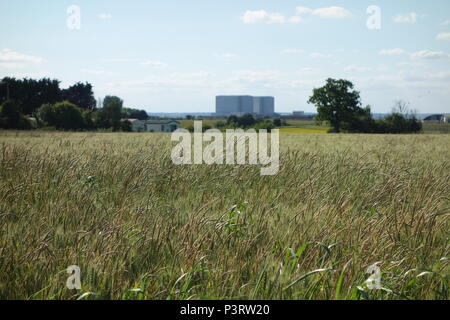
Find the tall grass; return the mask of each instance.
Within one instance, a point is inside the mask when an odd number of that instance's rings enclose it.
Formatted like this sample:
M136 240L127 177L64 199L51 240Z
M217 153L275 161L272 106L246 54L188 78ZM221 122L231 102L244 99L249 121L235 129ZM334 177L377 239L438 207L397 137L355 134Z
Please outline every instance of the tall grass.
M0 132L0 299L75 299L89 292L96 293L83 296L89 299L449 299L449 276L450 152L448 135L378 136L364 135L282 135L281 168L277 177L261 177L259 168L251 166L174 166L170 159L170 135L156 134L29 133ZM369 290L365 285L367 267L380 261L383 290ZM77 264L81 269L82 290L74 291L66 288L66 267Z

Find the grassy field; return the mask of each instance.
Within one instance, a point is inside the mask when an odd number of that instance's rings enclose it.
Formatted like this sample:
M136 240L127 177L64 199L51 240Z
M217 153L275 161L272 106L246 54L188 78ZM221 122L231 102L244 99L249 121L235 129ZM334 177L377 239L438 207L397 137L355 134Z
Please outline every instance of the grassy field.
M280 128L280 133L285 134L325 134L327 133L329 129L328 127L320 126L306 126L302 127L286 127Z
M330 127L326 125L318 126L314 120L287 120L288 126L280 128L280 132L284 134L288 133L297 134L315 133L319 134L323 134L327 133ZM438 123L424 123L423 126L423 133L430 134L450 134L450 124ZM226 119L206 119L208 120L203 120L203 124L215 127L218 121L226 121ZM189 127L194 125L194 120L179 120L181 127L185 129Z
M424 123L423 126L423 130L425 133L438 134L449 134L450 132L450 123Z
M87 292L86 299L449 299L450 203L450 135L351 135L281 134L280 173L272 177L261 177L257 166L174 166L170 159L170 134L0 132L0 299L76 299ZM382 289L370 290L364 285L367 267L378 262L382 272ZM82 290L75 291L66 289L66 267L77 264L81 269Z

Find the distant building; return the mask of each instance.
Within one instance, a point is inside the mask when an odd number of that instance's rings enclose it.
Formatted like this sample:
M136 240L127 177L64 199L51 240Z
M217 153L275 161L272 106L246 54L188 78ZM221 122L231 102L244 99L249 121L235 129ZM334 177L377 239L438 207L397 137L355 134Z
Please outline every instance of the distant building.
M239 115L248 114L253 114L259 116L273 116L275 112L275 101L274 97L264 97L242 96L216 96L216 115L221 116Z
M423 121L423 122L428 123L450 123L450 114L437 114L426 117Z
M311 120L315 117L312 115L308 115L303 111L293 111L292 115L288 116L288 118L298 120Z
M145 132L145 121L140 120L136 119L124 119L121 121L129 121L131 124L131 131L134 132Z
M176 121L170 120L147 120L129 119L125 119L132 123L132 131L135 132L173 132L180 128L180 123Z

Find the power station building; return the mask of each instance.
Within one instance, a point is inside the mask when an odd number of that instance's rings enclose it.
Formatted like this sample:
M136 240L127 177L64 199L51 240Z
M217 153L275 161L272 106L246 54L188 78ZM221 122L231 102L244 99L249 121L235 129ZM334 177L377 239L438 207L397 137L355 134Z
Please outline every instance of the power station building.
M273 116L275 112L275 101L274 97L264 97L242 96L216 96L216 115L221 116L252 114L260 116Z

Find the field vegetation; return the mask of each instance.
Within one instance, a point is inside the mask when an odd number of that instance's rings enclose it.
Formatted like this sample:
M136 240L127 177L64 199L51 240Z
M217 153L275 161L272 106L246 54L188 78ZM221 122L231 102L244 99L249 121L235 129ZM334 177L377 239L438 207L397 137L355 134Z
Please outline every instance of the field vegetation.
M174 166L170 158L170 134L26 132L0 131L0 299L173 299L449 299L450 207L450 135L349 135L281 134L280 172L274 177L260 176L260 168L253 166ZM66 267L77 264L81 269L82 290L68 290ZM365 282L369 277L366 268L377 263L381 270L381 289L370 290Z

